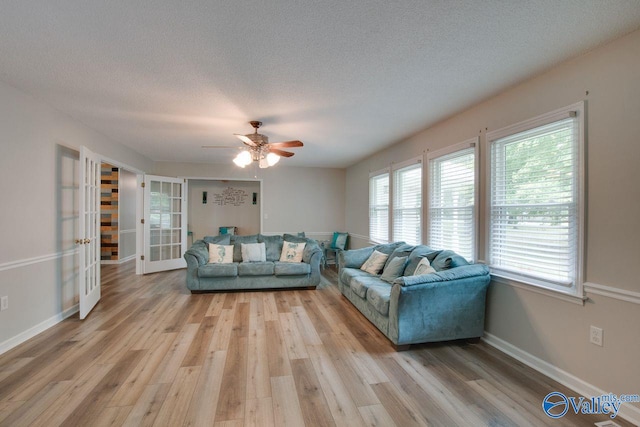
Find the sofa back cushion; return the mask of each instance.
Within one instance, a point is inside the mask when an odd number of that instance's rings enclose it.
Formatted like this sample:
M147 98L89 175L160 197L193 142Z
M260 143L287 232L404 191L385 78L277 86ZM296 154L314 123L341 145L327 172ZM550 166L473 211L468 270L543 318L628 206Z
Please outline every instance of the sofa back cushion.
M415 248L415 246L406 244L402 244L395 249L388 257L384 267L383 271L387 269L388 266L394 258L399 257L406 257L408 258L411 253ZM400 275L402 275L402 271Z
M437 250L425 245L416 246L409 256L409 259L403 275L404 276L412 276L414 273L422 257L427 257L430 263L434 260L441 251Z
M437 271L441 271L469 264L464 258L453 251L449 250L444 250L439 253L431 262L431 266Z
M279 261L282 250L283 244L283 237L279 235L268 236L260 234L258 237L258 243L265 243L266 257L267 261Z
M203 239L204 242L208 244L211 243L221 245L230 245L231 243L230 239L232 235L220 235L218 236L205 236Z
M196 257L199 265L203 265L208 263L209 257L208 244L203 240L196 240L193 244L186 252Z

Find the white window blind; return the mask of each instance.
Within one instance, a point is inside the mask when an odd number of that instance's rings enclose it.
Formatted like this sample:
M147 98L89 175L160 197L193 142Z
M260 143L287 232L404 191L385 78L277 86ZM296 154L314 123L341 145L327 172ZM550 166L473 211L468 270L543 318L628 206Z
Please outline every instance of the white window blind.
M422 197L422 167L421 163L417 163L394 171L393 212L393 241L404 241L409 244L419 244L421 241L421 219Z
M501 137L491 141L490 154L490 173L489 252L491 268L498 274L502 272L530 279L529 283L566 289L574 287L580 265L579 254L580 189L581 185L580 162L581 142L579 120L576 115L566 112L563 118L517 133Z
M369 236L372 241L381 242L387 242L389 238L389 173L383 173L370 178L369 183Z
M469 147L438 157L430 159L429 164L430 175L429 202L429 245L436 248L453 250L471 262L474 258L475 249L476 223L475 212L476 172L475 163L476 159L475 147Z

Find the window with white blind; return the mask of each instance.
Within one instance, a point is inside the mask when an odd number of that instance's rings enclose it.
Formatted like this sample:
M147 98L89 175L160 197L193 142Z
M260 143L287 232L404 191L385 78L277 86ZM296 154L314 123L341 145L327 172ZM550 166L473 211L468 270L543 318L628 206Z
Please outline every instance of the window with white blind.
M404 241L409 244L421 244L421 238L422 191L422 165L420 160L413 160L409 166L401 167L393 171L393 241Z
M522 282L575 294L581 294L583 186L583 104L580 103L514 126L487 134L487 139L490 145L489 161L490 165L489 212L489 261L493 274Z
M377 242L388 242L389 236L389 172L375 174L369 178L369 236L372 241Z
M429 155L428 241L429 245L434 248L453 250L470 261L476 260L476 202L477 176L476 160L477 138L446 149L434 152Z

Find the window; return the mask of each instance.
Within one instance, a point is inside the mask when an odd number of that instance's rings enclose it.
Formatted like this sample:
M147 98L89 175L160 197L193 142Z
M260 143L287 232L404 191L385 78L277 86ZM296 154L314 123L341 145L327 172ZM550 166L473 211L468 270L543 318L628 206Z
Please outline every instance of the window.
M428 237L429 245L436 248L453 250L470 261L475 260L476 244L476 170L476 154L477 138L441 151L434 152L429 155L429 214Z
M490 177L488 226L489 230L489 261L494 274L527 283L577 294L581 292L583 184L582 180L583 156L583 104L577 104L515 126L488 134L487 139L490 145L489 162Z
M372 241L379 242L387 242L389 238L389 172L384 172L370 177L369 182L369 236Z
M393 192L393 241L404 241L409 244L419 244L421 239L422 181L422 166L420 160L415 160L411 161L409 166L401 167L394 171L393 179L394 183Z

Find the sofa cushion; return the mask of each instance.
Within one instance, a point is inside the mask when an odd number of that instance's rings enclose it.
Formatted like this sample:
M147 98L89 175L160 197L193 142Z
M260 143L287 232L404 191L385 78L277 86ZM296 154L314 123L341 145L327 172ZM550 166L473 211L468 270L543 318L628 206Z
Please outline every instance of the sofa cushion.
M408 258L411 253L415 248L416 247L411 245L405 244L403 244L395 249L389 256L387 260L383 269L383 271L387 269L387 267L392 260L397 257L406 257Z
M210 277L233 277L237 276L238 272L238 263L233 263L231 264L206 264L198 268L198 276L203 278Z
M379 313L384 316L387 316L389 312L390 297L391 291L391 285L384 283L379 282L379 283L369 287L367 291L367 300L370 305Z
M225 245L229 245L231 244L230 239L231 235L221 235L217 236L205 236L203 239L204 242L208 244L210 243L214 244Z
M274 269L274 262L265 261L267 262L243 262L238 265L238 276L260 276L273 275L275 270Z
M398 256L385 266L380 279L388 283L392 283L395 279L403 274L408 258L407 256L398 257Z
M431 263L441 251L432 249L428 246L424 245L416 246L409 256L409 260L404 272L403 276L411 276L413 275L418 264L423 256L428 258L429 262Z
M307 242L307 238L303 236L288 234L284 234L283 236L283 240L286 241L296 243L305 243Z
M280 261L274 263L274 271L276 276L306 275L310 274L311 270L310 264L299 262L300 263L284 262L278 262Z
M435 273L437 271L432 267L431 267L430 263L427 257L422 257L418 265L415 270L413 275L419 275Z
M396 249L404 245L406 245L406 243L402 241L398 242L396 242L384 244L380 244L375 246L373 248L379 252L389 255L393 253Z
M379 274L383 268L388 257L388 255L375 250L371 255L360 268L365 271L371 274Z
M362 298L366 298L367 290L371 287L383 283L378 277L373 276L369 275L370 276L366 276L354 277L351 281L350 287L352 291L357 295Z
M241 243L242 262L266 262L266 254L265 243Z
M370 277L370 274L358 268L343 268L340 273L340 279L343 284L350 287L351 285L351 281L356 277Z
M302 243L296 243L285 240L283 244L282 252L279 261L284 262L298 263L302 262L303 255L306 244L306 242Z
M209 257L208 262L220 264L221 263L233 263L233 255L234 245L220 245L212 243L209 243Z
M258 235L250 235L246 236L230 235L231 241L234 245L234 249L233 260L235 262L242 262L242 258L241 245L243 243L258 243Z
M453 251L449 250L444 250L439 253L431 263L432 267L437 271L441 271L469 264L464 258Z
M260 234L258 237L258 243L265 243L266 255L266 261L278 261L280 257L282 251L283 241L283 237L279 235L268 236Z

